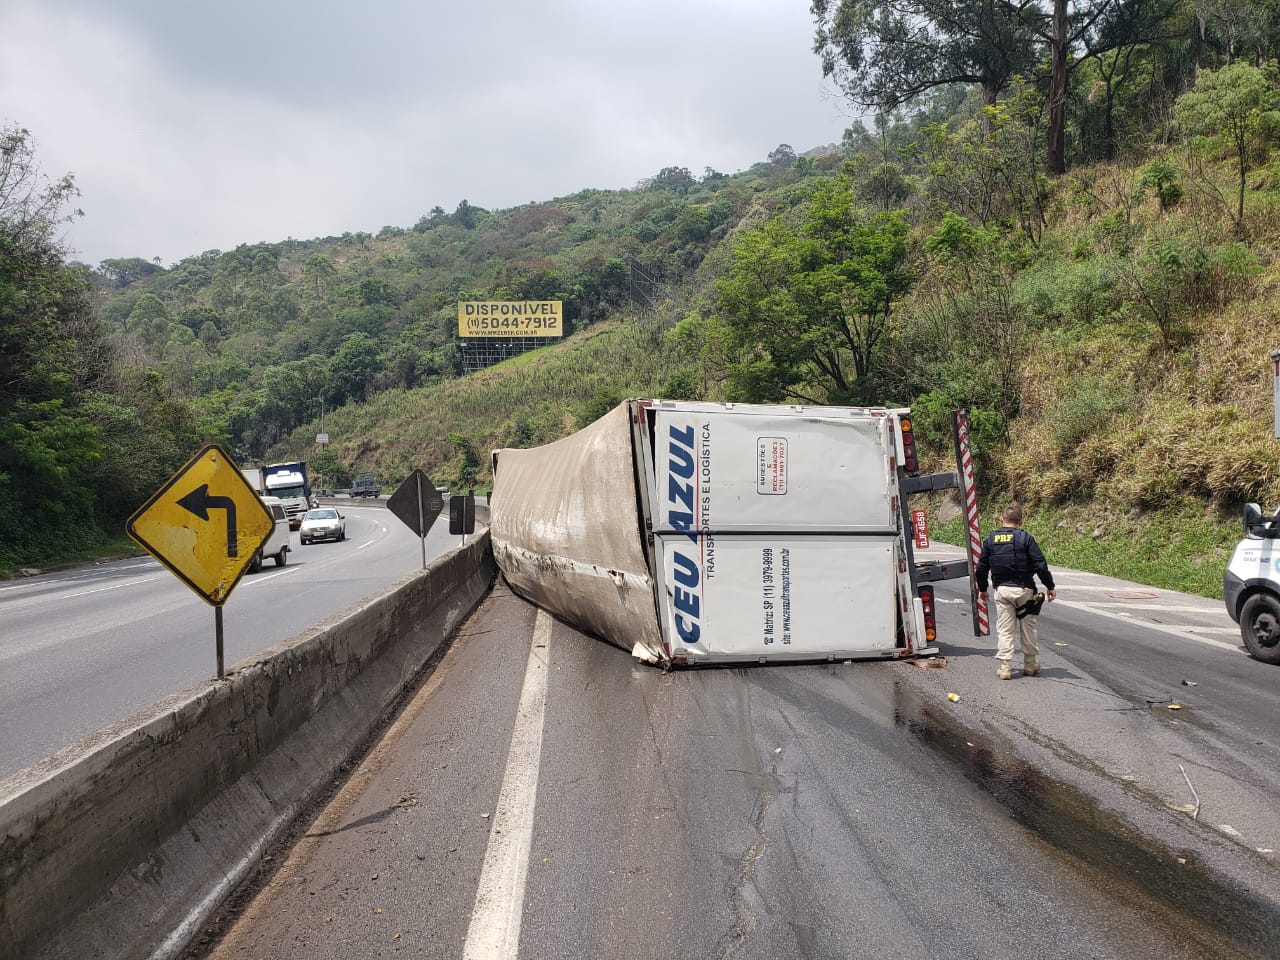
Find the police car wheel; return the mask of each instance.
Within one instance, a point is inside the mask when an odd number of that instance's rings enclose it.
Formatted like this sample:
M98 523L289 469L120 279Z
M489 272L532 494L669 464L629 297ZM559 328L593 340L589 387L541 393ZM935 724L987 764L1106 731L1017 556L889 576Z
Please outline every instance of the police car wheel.
M1242 637L1250 655L1263 662L1271 664L1280 664L1280 600L1268 593L1258 593L1249 598L1242 609L1240 618Z

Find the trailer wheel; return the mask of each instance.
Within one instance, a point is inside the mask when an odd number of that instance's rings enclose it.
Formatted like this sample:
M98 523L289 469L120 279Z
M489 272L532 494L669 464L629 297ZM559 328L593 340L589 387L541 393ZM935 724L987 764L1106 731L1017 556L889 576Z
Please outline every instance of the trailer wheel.
M1280 600L1268 593L1257 593L1250 597L1243 606L1240 619L1242 637L1250 655L1263 662L1280 665Z

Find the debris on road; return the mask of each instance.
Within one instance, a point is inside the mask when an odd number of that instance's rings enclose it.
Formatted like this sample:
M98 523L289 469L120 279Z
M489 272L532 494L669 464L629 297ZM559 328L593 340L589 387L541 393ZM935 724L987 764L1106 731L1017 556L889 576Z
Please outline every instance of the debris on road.
M935 668L944 668L948 665L948 661L946 657L932 657L916 659L906 661L916 667L926 669Z
M1179 764L1179 768L1194 798L1195 802L1193 810L1191 811L1192 819L1198 819L1201 801L1183 766Z

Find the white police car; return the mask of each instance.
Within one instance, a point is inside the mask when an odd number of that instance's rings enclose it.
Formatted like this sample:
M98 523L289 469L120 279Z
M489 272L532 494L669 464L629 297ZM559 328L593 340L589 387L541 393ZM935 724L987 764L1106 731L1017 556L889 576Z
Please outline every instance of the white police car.
M1243 641L1251 656L1265 663L1280 664L1280 512L1269 518L1263 518L1259 504L1251 503L1245 506L1243 519L1246 536L1237 544L1224 577L1224 597L1227 610L1232 619L1240 625Z

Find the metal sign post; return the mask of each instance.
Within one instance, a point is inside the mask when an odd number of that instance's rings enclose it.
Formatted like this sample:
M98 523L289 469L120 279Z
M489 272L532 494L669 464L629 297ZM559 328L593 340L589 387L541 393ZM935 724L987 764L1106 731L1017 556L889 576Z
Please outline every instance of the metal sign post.
M423 507L422 487L421 483L415 483L418 512L418 527L420 530L425 528L423 521L424 512ZM420 535L420 542L422 562L422 566L425 571L427 565L426 560L425 535Z
M224 677L224 639L223 616L223 608L220 604L215 607L215 623L216 655L217 675L220 680Z
M1273 431L1276 438L1280 439L1280 350L1274 350L1270 355L1273 366L1273 396L1274 418Z

